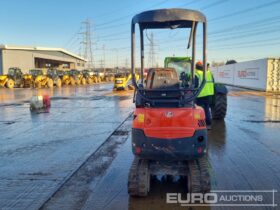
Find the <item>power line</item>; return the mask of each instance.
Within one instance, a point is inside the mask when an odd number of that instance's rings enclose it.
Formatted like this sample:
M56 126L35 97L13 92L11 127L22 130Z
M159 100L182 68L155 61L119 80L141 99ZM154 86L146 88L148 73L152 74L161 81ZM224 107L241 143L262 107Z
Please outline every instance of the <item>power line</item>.
M128 24L126 23L119 24L107 26L105 25L109 24L114 24L115 22L119 22L119 21L128 17L130 17L136 14L137 12L136 13L132 13L128 15L118 18L109 22L107 22L103 24L98 24L96 29L99 30L108 29L123 26ZM207 6L200 8L203 10L208 9L212 7L216 6L225 2L229 0L220 0L211 4L205 5ZM192 4L196 3L203 0L194 0L192 1L178 6L176 7L181 7L188 6ZM161 2L156 5L152 6L146 9L154 8L152 7L158 6L162 4L163 4L169 0L166 0ZM139 10L138 12L140 12Z
M218 0L218 1L211 3L201 8L201 10L205 10L216 6L227 2L229 0Z
M269 42L277 40L278 37L273 37L275 38L268 39L264 39L251 41L241 42L229 44L224 44L221 46L217 46L220 47L229 47L241 45L241 46L249 44L254 44L259 43L257 44L261 43L264 44L265 42Z
M240 46L236 46L223 48L224 47L218 48L213 48L211 49L212 48L208 49L212 51L221 50L229 50L236 49L249 48L253 48L262 46L266 46L268 47L280 45L280 43L278 40L277 42L273 42L260 44L248 45L244 45L244 44Z
M128 18L126 17L130 17L134 15L135 15L135 11L134 13L130 13L127 15L114 19L110 21L95 25L97 26L96 27L100 26L109 25L113 23L111 22L118 22L122 20ZM169 1L170 0L165 0L163 1L162 1L151 6L145 9L148 9L159 6ZM138 12L140 12L139 10Z
M210 43L212 42L225 41L230 41L232 40L245 38L252 39L252 36L259 36L264 34L268 34L279 33L280 29L280 28L276 30L272 26L271 30L259 31L254 31L245 33L241 35L240 34L232 36L225 36L227 37L212 40Z
M274 28L262 27L269 24L273 24L272 20L276 17L272 17L253 22L242 24L238 24L238 25L222 29L223 30L217 30L209 33L210 40L213 42L221 41L225 41L237 39L242 39L246 38L251 39L251 36L257 36L262 34L278 32ZM265 8L268 8L276 4L280 3L280 1L270 1L270 2L245 9L227 14L221 16L215 17L208 22L213 22L218 20L235 16L258 10ZM119 33L111 34L110 35L102 36L101 39L103 42L112 41L117 41L122 40L129 39L129 37L117 37L118 35L129 34L125 32L123 33ZM218 0L208 4L201 8L201 10L209 9L213 7L224 3L229 0ZM127 25L127 23L114 25L114 19L107 25L98 27L98 30L109 28L118 27L121 25ZM198 2L199 1L191 1L183 5L192 4ZM176 38L176 40L168 40L168 42L178 41L181 40ZM125 50L130 49L130 47L126 47L120 50ZM105 51L111 51L113 50L107 49ZM271 22L264 23L269 20ZM118 23L121 20L117 20ZM274 27L277 28L278 25Z
M121 10L127 10L127 7L130 6L126 4L126 6L118 9L115 9L109 12L103 13L97 16L95 16L95 19L105 17L111 16L112 14L117 13L119 14Z
M103 69L104 69L104 60L102 59L99 60L100 68Z
M110 26L101 27L97 27L96 30L99 30L97 31L105 29L118 28L121 26L128 25L128 23L121 23L123 24L118 24Z
M180 7L189 6L190 5L198 2L202 0L193 0L193 1L186 3L185 3L181 5L178 6Z
M91 29L91 21L88 19L84 21L83 20L82 24L85 28L83 29L85 30L79 33L82 35L82 42L80 42L81 44L80 53L84 52L83 53L83 57L87 60L87 67L90 68L95 68L94 63L92 47L92 39L91 34L92 36Z
M213 40L209 42L209 46L210 44L211 46L215 44L215 46L218 45L214 42L226 41L230 40L231 41L237 39L235 40L239 40L243 38L243 37L251 39L253 35L254 36L259 36L268 33L270 34L275 33L279 33L280 29L280 28L277 30L274 29L276 28L271 28L271 31L262 31L262 33L260 32L257 33L255 32L254 31L248 34L241 36L240 35L236 36L228 37L220 39ZM244 45L252 43L261 43L276 40L278 39L278 37L274 37L274 38L258 40L244 41L246 42L236 43L225 44L223 43L219 43L218 48L220 44L223 47L228 47L233 46ZM174 46L174 45L171 47L178 49L186 49L186 47L182 47L182 45L178 45ZM197 45L202 45L202 43L198 43Z
M125 40L129 40L129 37L122 37L120 38L105 39L102 39L100 40L104 42L105 41L114 41Z
M218 47L214 46L209 48L209 50L227 49L244 48L250 47L265 46L271 46L271 45L280 43L277 39L277 37L274 38L262 40L257 40L249 42L242 42L225 45L219 46ZM173 47L177 49L178 50L184 50L185 48L179 45ZM276 39L276 42L271 42L274 41L275 41ZM269 43L264 43L264 42L268 42ZM170 49L165 49L168 50Z
M249 8L229 14L222 16L217 17L209 20L209 22L218 20L226 18L253 11L264 8L274 6L272 5L280 3L280 1L278 0L274 1L272 1L268 3L259 5L255 7ZM227 0L219 0L217 1L212 3L205 6L201 8L203 10L208 9L210 8L226 2ZM125 24L120 24L109 26L102 27L104 24L99 24L101 27L96 30L111 28L114 27L118 27L123 25L127 25L127 23L123 23ZM180 7L196 3L202 0L195 0L188 3L181 5L180 6ZM110 24L113 24L114 22L118 22L120 18L110 21ZM135 14L134 12L133 14L124 16L123 15L122 19ZM164 0L163 2L165 2Z
M156 67L155 63L156 65L155 53L156 55L155 50L154 36L152 31L150 34L150 36L149 38L146 32L146 36L149 41L149 51L148 64L149 68L151 68Z
M81 45L80 44L81 39L77 36L77 38L76 36L74 40L73 38L73 40L67 47L63 47L70 50L76 48L76 47Z
M208 35L210 40L217 37L223 37L223 39L214 40L212 41L230 40L230 38L229 37L225 38L225 36L229 36L227 34L231 35L238 34L238 36L233 37L245 37L240 35L247 34L248 34L249 31L249 35L255 35L256 32L263 32L264 29L265 31L266 32L275 31L275 23L278 23L280 19L280 16L269 18L256 21L239 25L238 25L221 30L210 32ZM186 36L181 38L177 38L174 40L169 39L168 42L175 42L179 41L186 40ZM262 28L259 29L258 27L268 26L270 25L274 25L268 29L272 29L270 31L266 30L269 28ZM164 40L159 43L164 43L168 40ZM255 31L251 29L256 28ZM271 21L271 20L275 20L276 21ZM231 32L234 30L234 33Z
M235 34L229 34L230 36L225 37L223 36L222 40L221 38L212 40L209 44L211 45L211 43L221 41L226 41L230 40L239 39L237 40L244 38L250 38L250 40L252 36L259 36L267 33L271 34L274 33L278 33L279 31L280 30L275 30L275 25L269 28L271 29L272 30L267 30L268 28L263 28L256 30L245 31L245 33L243 32L237 32L237 35L233 36L231 36ZM177 45L179 46L172 46L175 48L182 47L182 45ZM211 37L210 40L214 38L216 38L215 34L214 36ZM128 49L131 47L127 47L123 49ZM234 42L232 45L236 45ZM200 44L202 43L198 43L198 45ZM260 42L260 41L261 40L257 41ZM242 43L243 44L247 42ZM169 42L171 41L170 39ZM179 40L178 38L177 40Z
M65 45L64 43L63 48L65 48L70 44L74 41L72 40L76 40L74 39L77 38L79 31L80 33L81 28L80 28L76 31L78 32L76 32L71 36L67 42L65 42Z
M123 32L116 33L112 33L109 35L102 36L102 38L115 37L116 37L116 35L128 34L130 32L126 31L121 31Z
M267 7L274 6L272 5L280 3L280 1L278 0L276 1L272 1L272 2L260 5L259 5L255 7L250 8L236 12L226 15L217 17L209 20L209 22L218 20L223 19L229 17L235 16L246 12L249 12ZM200 8L203 10L208 9L215 6L219 5L228 1L229 0L219 0L217 1L212 3L204 6L204 7ZM182 5L180 6L184 6L190 4L195 3L198 1L196 0ZM120 25L114 25L113 27L117 27ZM111 27L105 27L102 29L108 28L112 28ZM122 24L125 25L127 24ZM124 32L123 34L125 34Z
M276 4L279 4L280 2L279 0L274 0L276 1L273 1L263 4L253 7L249 8L239 11L224 15L220 16L215 18L209 19L209 22L217 21L218 20L231 17L242 14L249 12L255 11L261 9L268 7L270 7Z
M129 66L128 58L126 56L125 63L125 68L127 69Z
M252 29L250 28L258 26L274 24L276 22L274 21L279 22L280 18L280 16L274 16L276 17L272 17L255 21L243 24L236 25L232 27L226 28L221 30L217 30L210 33L209 34L209 35L213 35L220 34L226 32L237 31L235 30Z

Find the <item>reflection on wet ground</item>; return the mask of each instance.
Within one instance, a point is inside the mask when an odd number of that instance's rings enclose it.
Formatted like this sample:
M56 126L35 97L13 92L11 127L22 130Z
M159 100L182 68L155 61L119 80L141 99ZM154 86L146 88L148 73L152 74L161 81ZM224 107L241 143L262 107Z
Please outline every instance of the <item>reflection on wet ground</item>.
M242 90L232 88L229 93L228 100L228 113L225 121L213 121L213 130L208 132L209 140L209 161L211 168L212 190L270 190L274 189L280 191L280 96L276 94ZM45 205L43 209L172 209L255 209L248 207L215 207L211 206L203 207L182 207L178 204L166 204L166 193L186 193L186 180L174 179L169 179L158 177L152 181L152 190L147 198L130 198L127 193L127 181L128 171L133 158L131 151L130 133L125 133L127 137L105 151L113 151L113 158L105 156L100 159L93 159L85 164L85 168L76 172L78 176L73 176ZM48 131L57 141L54 147L78 147L80 152L86 149L89 144L87 137L94 134L89 131L96 122L100 123L104 122L104 116L109 123L112 117L124 119L125 114L131 110L131 98L134 91L114 92L101 86L101 90L93 94L90 90L76 89L71 90L66 94L57 92L53 93L54 105L57 112L56 116L43 117L38 114L37 119L23 117L18 106L0 107L5 113L0 114L1 118L5 124L0 126L0 130L13 129L17 126L15 133L5 133L6 143L0 142L6 152L12 156L26 150L21 148L11 153L8 139L18 134L23 135L22 123L32 121L24 127L33 130L42 131L43 125L34 128L35 123L43 120L48 126ZM59 128L63 130L67 121L71 121L68 128L75 129L75 123L85 126L86 132L66 134L67 139L60 137ZM53 157L52 161L59 163L54 165L60 166L69 156L62 157L58 155ZM42 172L50 172L64 175L68 169L64 171L51 168ZM33 146L40 148L42 144L36 145L32 139L24 148L32 150ZM64 115L70 113L74 102L79 111L71 117ZM95 127L101 132L112 131L112 126L104 126ZM12 95L19 94L21 100L27 100L31 93L12 93ZM94 175L87 173L91 167L97 167L100 173ZM18 171L12 170L11 172L31 173L22 168ZM11 96L7 96L10 103L18 103ZM63 176L45 175L49 179L56 177L62 179ZM87 180L83 185L77 185L77 180ZM275 202L280 205L279 192L275 198ZM88 109L98 109L89 115ZM72 143L80 139L84 140L76 144ZM96 147L86 154L92 154ZM79 201L73 203L73 196ZM257 209L272 209L269 207L263 207ZM68 148L68 152L73 153L73 149ZM5 161L10 161L8 157L4 156ZM7 99L0 99L4 104ZM90 126L84 123L86 119ZM31 176L25 174L25 178ZM20 113L19 117L15 116ZM59 157L59 160L54 159Z
M228 98L228 115L224 121L213 121L213 130L208 132L209 140L209 159L212 183L212 190L276 190L280 191L280 140L279 108L277 109L280 99L278 95L266 94L259 92L231 89ZM178 209L254 209L254 207L216 207L212 206L200 207L183 207L178 204L166 204L166 193L181 193L185 194L187 185L186 180L174 179L169 179L158 177L152 181L152 188L148 197L144 198L132 198L127 195L127 181L128 171L133 158L131 153L130 136L125 143L118 150L118 154L113 162L104 169L104 173L99 177L90 181L86 187L89 190L85 200L75 207L68 205L67 209ZM46 205L44 209L64 208L66 203L68 203L67 194L71 193L66 184L61 193L53 197L51 202ZM274 199L279 206L279 196ZM271 209L271 207L261 207L257 209ZM265 197L265 199L270 200L270 198Z
M28 89L24 88L12 89L0 88L0 104L13 103L28 102L33 95L48 95L52 98L60 98L60 96L62 100L64 98L66 99L71 97L75 97L93 95L101 95L107 93L112 93L111 88L112 85L108 85L111 87L109 88L107 88L108 84L98 84L100 85L88 86L65 86L61 88L55 88L51 89L47 88L39 89Z
M5 89L0 89L1 94L0 111L0 207L4 209L38 209L42 204L64 181L69 176L96 150L127 117L132 111L131 97L127 97L123 96L119 98L117 94L106 96L106 94L112 92L113 84L100 84L91 86L68 87L38 90L34 89L17 89L13 90ZM52 98L51 108L49 113L36 114L30 113L28 100L35 94L49 94Z

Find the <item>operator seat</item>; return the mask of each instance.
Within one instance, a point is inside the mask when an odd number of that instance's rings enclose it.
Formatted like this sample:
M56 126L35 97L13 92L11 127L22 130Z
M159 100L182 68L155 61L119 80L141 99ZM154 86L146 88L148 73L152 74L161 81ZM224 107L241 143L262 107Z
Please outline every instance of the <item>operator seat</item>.
M177 101L181 98L180 81L177 72L174 68L153 68L149 69L146 81L145 87L143 87L143 94L148 98L152 100L152 101L145 101L137 91L135 98L136 107L142 107L148 103L150 107L178 107L179 105ZM162 99L163 101L157 101ZM154 102L153 100L158 100Z
M177 72L174 68L151 68L153 69L149 69L147 80L146 88L149 89L154 89L179 88L179 78Z

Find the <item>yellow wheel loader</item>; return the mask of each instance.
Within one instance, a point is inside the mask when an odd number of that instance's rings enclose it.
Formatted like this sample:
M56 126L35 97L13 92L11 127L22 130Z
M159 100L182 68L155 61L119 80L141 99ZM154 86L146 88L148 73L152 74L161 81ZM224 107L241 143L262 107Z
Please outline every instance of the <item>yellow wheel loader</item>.
M29 73L33 76L34 80L34 87L36 88L40 88L44 87L53 88L54 84L54 83L53 79L49 78L47 74L44 74L44 73L42 69L33 69L29 71L31 72Z
M23 76L23 80L24 84L23 86L26 88L30 88L33 87L34 80L33 79L32 75L28 74L24 74Z
M10 88L19 87L23 87L28 86L30 87L32 83L32 77L31 77L27 74L23 74L21 70L21 69L14 67L10 68L9 67L8 73L5 75L0 75L0 87L6 87L12 89Z
M91 85L91 84L96 83L98 83L98 79L97 76L96 76L94 71L88 70L83 70L82 73L83 77L85 78L87 83Z
M65 71L63 75L62 76L62 84L65 85L75 85L75 81L71 76L70 78L69 71Z
M14 88L15 82L14 84L14 80L9 78L8 75L0 75L0 87L6 87L11 89Z
M59 87L63 86L62 85L62 81L59 75L59 74L58 70L54 69L48 69L47 74L48 77L53 80L54 86Z
M93 71L93 79L94 83L100 83L101 81L101 79L97 73Z
M76 85L82 85L80 84L85 85L86 85L86 80L80 72L81 71L75 70L77 69L73 69L69 71L69 76L74 79ZM72 83L73 79L71 82L72 86L73 85L73 81Z

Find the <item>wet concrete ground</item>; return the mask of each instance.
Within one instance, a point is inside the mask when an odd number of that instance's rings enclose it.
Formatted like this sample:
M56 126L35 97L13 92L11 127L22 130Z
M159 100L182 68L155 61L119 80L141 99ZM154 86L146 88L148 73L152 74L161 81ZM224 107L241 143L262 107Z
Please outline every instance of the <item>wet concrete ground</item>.
M192 209L175 204L166 204L166 192L186 193L186 183L158 178L152 182L152 190L147 198L130 198L127 193L127 177L129 168L133 159L130 143L130 120L129 115L133 107L131 103L131 93L112 93L110 84L93 87L81 87L68 90L53 91L53 106L50 113L33 116L29 114L28 105L23 101L28 99L30 95L21 90L13 95L20 94L20 98L11 96L1 99L0 128L1 133L0 150L1 157L0 164L0 204L3 209L36 209L40 207L44 209ZM213 130L209 131L209 162L211 166L212 190L277 190L275 197L275 203L279 205L273 209L279 208L280 200L280 95L268 94L231 88L228 99L228 113L225 121L214 121ZM272 207L209 207L193 208L194 209L272 209Z
M132 109L130 96L123 95L119 96L112 94L112 84L99 85L84 87L65 87L61 89L45 90L16 89L14 90L0 89L0 134L0 207L3 209L38 209L64 181L69 176L97 149L128 116ZM49 94L52 98L52 106L49 113L35 114L30 114L28 101L32 95L37 93Z

